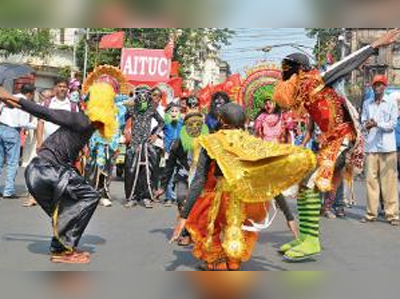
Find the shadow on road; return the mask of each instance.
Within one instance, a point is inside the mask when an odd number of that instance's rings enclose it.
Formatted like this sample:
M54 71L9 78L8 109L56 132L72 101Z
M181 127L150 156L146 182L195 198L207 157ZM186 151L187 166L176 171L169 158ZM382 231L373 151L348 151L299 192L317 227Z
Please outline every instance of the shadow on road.
M200 262L194 258L191 252L191 247L181 247L180 246L181 250L173 250L174 260L168 263L165 267L165 271L177 271L183 267L188 268L196 271L200 263ZM244 264L244 269L248 271L286 271L289 270L274 264L263 257L259 256L254 256L249 262ZM155 234L161 234L165 235L167 241L171 236L174 230L170 229L156 229L149 232ZM286 241L287 237L283 237L286 232L278 233L274 233L273 241L278 249L282 239ZM262 243L267 242L265 239ZM175 244L170 246L176 246Z
M243 269L241 270L248 271L288 271L288 269L282 267L277 265L275 265L264 257L258 256L253 256L251 260L243 265Z
M190 250L186 250L182 248L182 250L173 250L173 255L175 256L175 260L169 263L165 266L165 271L176 271L183 267L186 267L192 270L196 270L196 268L199 262L193 257Z
M16 234L7 234L2 237L2 239L8 242L17 242L28 243L26 247L27 247L28 251L34 254L45 255L49 255L49 249L51 237L47 236L36 235ZM81 239L79 248L84 251L87 251L94 254L96 246L105 244L106 240L98 236L86 235Z
M161 234L165 236L166 240L168 240L172 237L173 231L173 229L171 228L166 228L162 229L155 229L150 231L151 234Z

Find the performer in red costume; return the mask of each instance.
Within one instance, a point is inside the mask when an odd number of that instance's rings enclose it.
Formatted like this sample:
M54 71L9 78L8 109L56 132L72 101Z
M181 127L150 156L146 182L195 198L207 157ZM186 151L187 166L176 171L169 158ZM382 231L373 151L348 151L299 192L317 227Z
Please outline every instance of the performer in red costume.
M350 174L355 167L362 167L363 155L362 139L357 122L357 113L352 105L335 91L334 85L345 76L363 64L379 48L390 45L396 42L400 34L400 29L395 29L380 38L370 45L363 48L330 67L326 72L322 73L311 67L308 57L303 54L297 53L287 56L282 63L282 75L283 81L277 85L273 99L282 107L293 110L300 115L308 113L312 119L320 128L322 132L320 139L320 149L318 153L318 166L315 172L303 185L298 200L300 229L301 235L297 240L283 246L281 250L287 261L301 261L318 255L321 251L319 236L319 215L321 207L321 201L319 193L335 190L344 175Z

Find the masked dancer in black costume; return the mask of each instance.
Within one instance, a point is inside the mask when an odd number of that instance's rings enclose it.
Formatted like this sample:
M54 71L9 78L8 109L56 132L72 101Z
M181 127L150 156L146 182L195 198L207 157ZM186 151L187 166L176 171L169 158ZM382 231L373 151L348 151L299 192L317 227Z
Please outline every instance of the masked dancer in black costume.
M164 120L152 105L151 94L150 90L145 87L139 87L135 91L133 100L127 103L129 113L132 117L132 137L131 142L126 154L125 169L125 186L126 202L125 207L130 208L135 207L139 202L143 202L144 206L149 209L153 208L153 202L154 198L153 191L156 186L153 186L155 171L158 162L156 150L154 144L158 137L156 136L164 129ZM158 126L153 130L151 130L152 119L156 119Z
M53 230L53 236L50 249L52 262L56 263L79 264L86 264L90 262L90 254L86 252L81 252L76 249L81 238L98 204L100 197L99 193L81 176L73 166L80 152L88 142L94 132L98 129L104 138L111 138L117 127L115 115L116 109L114 102L118 81L106 74L94 81L90 88L85 112L73 113L69 111L55 110L47 108L26 100L12 96L4 89L0 87L0 99L9 106L21 109L40 119L51 122L61 127L44 142L36 157L28 166L25 173L26 182L29 192L52 220Z

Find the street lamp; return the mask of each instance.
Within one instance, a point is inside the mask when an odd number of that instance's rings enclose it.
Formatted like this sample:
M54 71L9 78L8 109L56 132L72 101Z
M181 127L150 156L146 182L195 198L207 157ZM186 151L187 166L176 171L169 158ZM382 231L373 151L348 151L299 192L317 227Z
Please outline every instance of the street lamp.
M88 58L89 46L90 32L90 28L86 28L85 48L84 66L84 70L83 77L85 79L87 75L88 63Z
M291 47L301 52L306 55L316 64L317 64L317 60L304 49L314 50L314 48L307 46L299 44L291 43L285 43L287 44L283 44L269 45L259 49L261 51L265 53L268 53L273 50L271 49L278 48L287 47Z

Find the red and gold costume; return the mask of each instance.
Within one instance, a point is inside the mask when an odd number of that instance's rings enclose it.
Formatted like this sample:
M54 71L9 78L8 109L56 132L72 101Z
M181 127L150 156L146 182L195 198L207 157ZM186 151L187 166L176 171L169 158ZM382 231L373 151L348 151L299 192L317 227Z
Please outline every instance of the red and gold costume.
M360 148L361 142L357 142L358 133L351 114L348 109L348 104L345 98L340 96L332 87L326 86L320 74L316 69L309 72L302 72L298 75L295 75L288 81L281 82L276 88L274 98L280 106L291 109L299 115L309 114L313 120L320 128L322 132L319 142L320 144L320 150L318 153L318 169L316 175L315 182L319 190L324 192L331 191L333 187L332 182L335 170L336 161L341 151L342 144L357 144L350 152L348 161L348 165L356 166L360 163L362 151ZM353 167L347 167L348 171Z
M311 151L289 145L284 145L265 142L241 130L225 130L199 138L202 149L195 178L192 184L188 200L188 220L186 226L194 241L194 256L210 264L223 260L241 263L249 260L258 237L258 233L246 230L244 226L251 226L255 223L262 223L267 217L269 206L269 201L291 186L301 181L316 165L316 160L314 155ZM205 184L198 184L202 179Z

